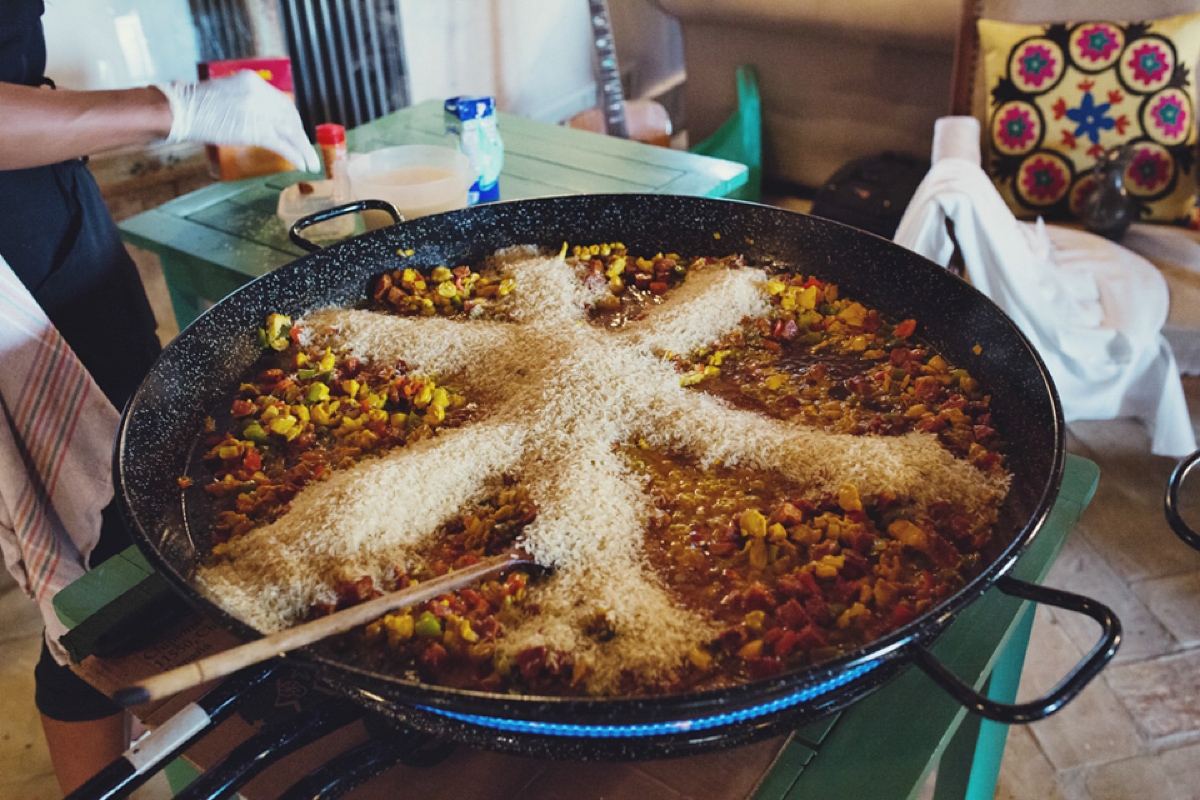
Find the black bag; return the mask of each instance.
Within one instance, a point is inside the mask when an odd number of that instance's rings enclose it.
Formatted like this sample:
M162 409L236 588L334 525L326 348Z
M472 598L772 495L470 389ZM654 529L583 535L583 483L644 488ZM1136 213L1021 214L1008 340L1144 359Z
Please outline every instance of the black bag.
M816 193L811 211L813 215L848 224L890 239L894 235L906 207L931 165L931 161L906 154L893 152L885 152L852 161L837 170Z

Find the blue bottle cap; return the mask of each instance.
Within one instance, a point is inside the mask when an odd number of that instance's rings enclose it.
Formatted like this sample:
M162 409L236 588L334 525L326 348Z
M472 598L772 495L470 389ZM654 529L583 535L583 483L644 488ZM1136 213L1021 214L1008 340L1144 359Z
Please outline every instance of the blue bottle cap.
M495 111L495 98L491 96L472 96L464 95L448 98L444 104L444 110L462 120L468 120L481 118L493 115Z

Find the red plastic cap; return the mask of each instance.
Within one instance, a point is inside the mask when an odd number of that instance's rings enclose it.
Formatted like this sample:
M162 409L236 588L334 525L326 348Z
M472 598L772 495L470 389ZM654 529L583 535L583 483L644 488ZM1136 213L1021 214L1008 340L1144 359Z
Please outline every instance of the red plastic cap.
M331 145L343 143L345 140L345 129L342 125L330 123L316 125L316 133L317 143L323 145Z

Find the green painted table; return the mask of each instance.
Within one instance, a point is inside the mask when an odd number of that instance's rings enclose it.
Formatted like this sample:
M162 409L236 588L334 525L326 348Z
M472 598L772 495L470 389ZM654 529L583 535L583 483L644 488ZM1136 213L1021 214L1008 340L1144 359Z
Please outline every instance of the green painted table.
M732 779L728 773L739 770L732 753L681 759L691 782L683 794L707 800L719 797L695 790L696 775L710 775L699 783L723 787L719 799L753 796L753 800L802 800L807 797L866 800L908 800L918 795L932 770L938 768L935 800L989 800L993 797L1008 728L970 715L917 669L912 667L885 686L844 711L777 739L769 767ZM936 657L966 682L1001 703L1015 700L1035 606L991 589L959 614L931 648ZM62 590L54 601L60 616L72 630L64 640L79 657L88 654L121 618L142 619L161 603L166 582L149 568L134 547ZM1040 584L1097 488L1099 472L1094 462L1068 455L1059 497L1041 531L1010 572L1015 578ZM497 762L481 752L478 765L469 759L421 769L427 780L453 782L451 774L436 770L478 769L471 780L486 784ZM644 797L644 791L630 793L627 787L645 787L639 764L611 765L611 770L627 770L606 789L608 798ZM532 791L521 798L541 798ZM576 796L593 797L580 789Z
M120 222L123 239L159 255L179 328L183 329L214 301L219 300L249 280L305 254L289 240L283 224L275 212L280 190L310 176L304 173L289 172L249 180L213 184ZM539 122L503 113L498 115L498 126L505 145L504 167L499 179L501 200L585 193L652 193L726 197L746 184L749 172L743 164ZM444 142L442 104L434 100L403 109L348 132L347 142L350 152L366 152L398 144L439 144Z

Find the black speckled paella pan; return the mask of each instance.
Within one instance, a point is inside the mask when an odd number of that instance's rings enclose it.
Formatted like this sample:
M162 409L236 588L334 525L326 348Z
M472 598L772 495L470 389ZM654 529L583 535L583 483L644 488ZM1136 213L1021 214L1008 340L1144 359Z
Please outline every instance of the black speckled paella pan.
M1004 505L995 549L982 573L949 598L900 629L837 660L728 688L654 697L548 698L456 690L379 674L306 650L288 657L318 670L326 683L369 708L383 711L411 727L474 745L528 754L583 758L642 758L684 754L748 742L828 714L855 701L915 663L973 711L1010 723L1045 717L1075 695L1111 659L1119 639L1119 624L1109 610L1094 601L1016 582L1004 575L1044 523L1057 494L1063 462L1063 422L1056 392L1039 358L1009 319L978 291L936 265L884 239L826 220L742 202L660 195L562 196L493 204L410 221L362 235L307 256L251 282L209 310L167 347L124 412L115 462L118 494L135 540L150 560L194 606L245 639L259 635L202 595L189 582L204 532L192 529L189 490L181 491L176 477L185 474L205 417L260 353L256 330L271 311L296 316L316 307L353 304L364 299L371 277L394 267L473 263L508 245L623 241L631 251L721 256L737 252L757 260L772 260L839 285L840 291L895 319L916 318L932 345L993 390L993 423L1007 441L1012 487ZM993 703L960 683L929 655L928 648L961 609L992 587L1094 616L1105 629L1099 644L1050 696L1015 707Z

